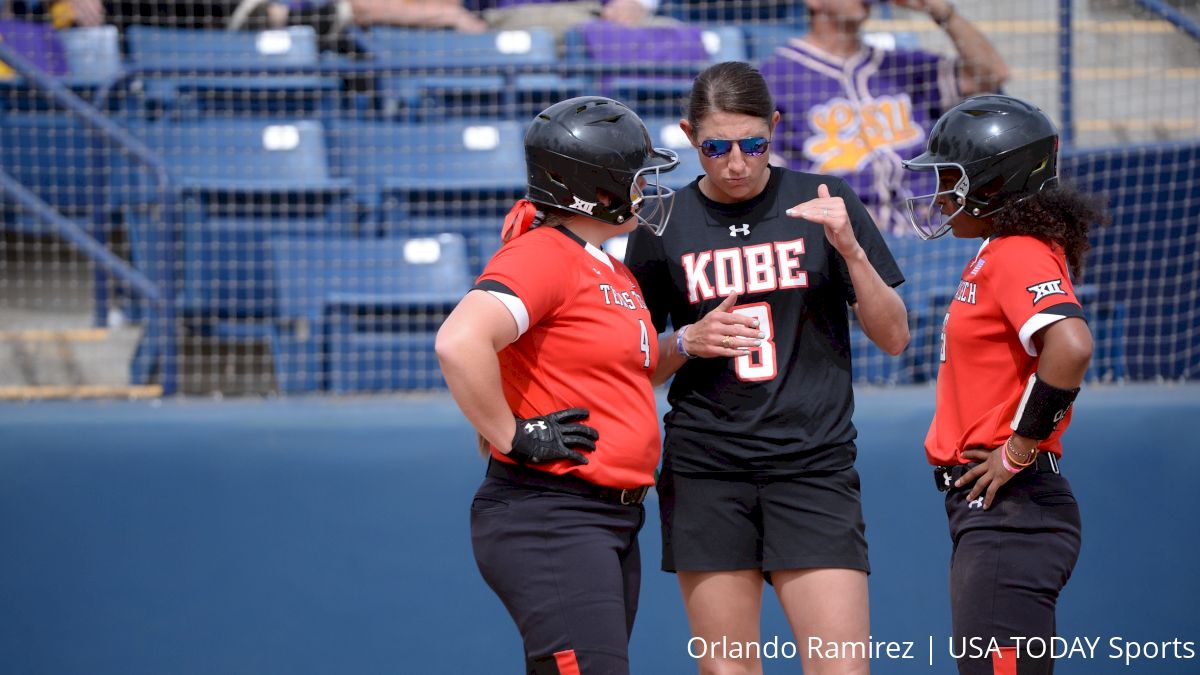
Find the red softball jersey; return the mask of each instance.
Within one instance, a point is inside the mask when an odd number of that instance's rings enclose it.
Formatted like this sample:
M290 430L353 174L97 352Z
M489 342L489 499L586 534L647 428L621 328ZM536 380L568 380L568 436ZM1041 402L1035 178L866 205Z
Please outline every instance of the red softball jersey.
M967 264L943 322L940 365L936 388L936 411L925 441L926 456L932 465L948 466L969 463L960 453L973 448L995 449L1004 443L1012 433L1011 425L1030 376L1036 371L1040 360L1032 338L1037 331L1061 319L1084 316L1068 274L1066 258L1061 248L1030 236L1008 236L985 241L976 256ZM1060 437L1070 423L1070 411L1050 437L1039 443L1039 449L1062 456Z
M491 292L505 302L518 324L519 338L499 353L503 391L513 413L522 419L578 406L591 412L586 422L600 433L595 451L585 453L590 463L583 465L563 460L535 467L556 474L571 474L600 485L621 489L652 485L662 445L651 378L658 361L657 335L641 292L632 274L622 263L563 228L540 227L505 244L488 263L474 288ZM508 457L492 448L492 456L500 461L512 463Z

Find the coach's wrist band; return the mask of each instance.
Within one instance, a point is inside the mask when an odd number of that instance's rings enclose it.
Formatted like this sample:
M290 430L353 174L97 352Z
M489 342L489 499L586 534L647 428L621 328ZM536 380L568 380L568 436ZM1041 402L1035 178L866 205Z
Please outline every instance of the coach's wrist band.
M686 331L691 325L685 325L678 330L676 334L676 344L678 353L688 359L692 359L696 357L688 353L684 346L684 335Z

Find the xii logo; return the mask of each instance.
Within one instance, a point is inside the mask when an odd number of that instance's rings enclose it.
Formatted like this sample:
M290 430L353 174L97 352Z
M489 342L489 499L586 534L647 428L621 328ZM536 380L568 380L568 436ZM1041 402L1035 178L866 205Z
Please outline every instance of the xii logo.
M572 196L573 202L569 208L581 211L590 215L593 215L593 211L597 204L597 203L585 201L576 196Z
M1066 291L1061 288L1062 279L1056 279L1035 284L1027 287L1027 291L1035 295L1031 303L1035 305L1045 298L1051 295L1068 295Z

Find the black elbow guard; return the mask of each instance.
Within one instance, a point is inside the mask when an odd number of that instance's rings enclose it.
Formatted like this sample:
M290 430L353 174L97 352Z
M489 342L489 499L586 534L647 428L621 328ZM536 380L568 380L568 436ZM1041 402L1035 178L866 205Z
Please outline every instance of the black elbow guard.
M1013 431L1022 436L1038 440L1044 440L1052 434L1061 420L1065 417L1081 388L1066 390L1055 387L1044 382L1034 373L1029 379L1023 396L1010 426Z

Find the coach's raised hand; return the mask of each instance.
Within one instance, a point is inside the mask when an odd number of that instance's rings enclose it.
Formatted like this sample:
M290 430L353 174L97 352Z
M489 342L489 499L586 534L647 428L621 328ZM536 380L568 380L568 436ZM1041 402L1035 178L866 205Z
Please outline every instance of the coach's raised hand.
M589 411L582 408L571 408L532 418L518 419L511 449L507 455L522 464L540 464L565 459L581 464L588 464L588 459L574 448L590 451L595 450L595 443L599 437L598 431L592 427L574 422L585 419L589 416Z
M828 242L845 258L849 258L857 254L860 247L850 223L848 212L843 197L833 197L825 183L818 185L818 197L796 205L787 210L786 214L791 217L802 218L823 225Z

